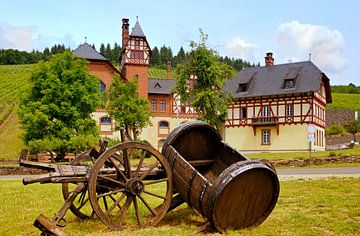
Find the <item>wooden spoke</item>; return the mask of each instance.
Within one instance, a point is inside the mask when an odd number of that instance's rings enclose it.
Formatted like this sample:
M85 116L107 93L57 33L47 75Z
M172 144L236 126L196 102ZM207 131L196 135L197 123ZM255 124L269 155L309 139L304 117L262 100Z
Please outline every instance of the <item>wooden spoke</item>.
M116 202L116 199L111 195L109 195L110 199L114 202ZM121 207L120 204L117 204L117 205L121 211Z
M139 172L142 166L144 159L145 159L146 151L142 150L142 154L140 159L136 170L134 176L134 178L137 178L139 174Z
M138 196L148 209L153 215L154 216L156 216L156 213L145 199L140 195L138 195Z
M116 194L120 192L122 192L126 189L122 188L121 189L113 190L114 191L109 191L109 192L97 195L96 197L99 198L106 196L111 196L112 194Z
M129 155L130 150L131 149L127 148L123 150L123 154L124 164L125 170L128 174L128 177L131 178L131 168L129 156L130 154Z
M89 201L89 198L86 198L86 200L81 202L80 206L76 208L79 210L81 210L82 207L86 205L85 204Z
M158 163L156 163L146 171L139 179L142 180L155 169L158 165Z
M122 196L121 196L115 201L113 205L110 205L112 206L108 209L107 210L105 213L105 215L106 215L108 216L113 209L117 206L119 206L119 203L125 198L126 194L124 193L123 192ZM112 200L114 200L113 198Z
M166 196L162 196L158 194L154 193L144 190L143 191L143 192L152 196L160 198L166 200Z
M114 163L113 159L115 158L113 157L108 158L110 159L110 161L117 171L124 179L126 182L128 179L123 172L119 167L119 166L115 164L117 163Z
M150 185L155 184L162 182L164 182L168 181L168 178L165 178L161 179L155 180L143 182L145 186L146 185Z
M119 216L120 214L119 220L120 218L120 224L122 224L124 220L125 216L126 213L128 209L131 204L132 200L131 197L127 196L126 202L125 203L121 210Z
M98 177L104 179L118 184L124 187L125 187L125 183L119 181L112 178L108 177L104 175L98 175Z
M106 197L103 197L104 206L106 210L108 210L108 206L107 202Z
M142 225L141 224L140 218L138 205L136 196L133 196L132 199L133 199L135 214L137 219L138 225Z

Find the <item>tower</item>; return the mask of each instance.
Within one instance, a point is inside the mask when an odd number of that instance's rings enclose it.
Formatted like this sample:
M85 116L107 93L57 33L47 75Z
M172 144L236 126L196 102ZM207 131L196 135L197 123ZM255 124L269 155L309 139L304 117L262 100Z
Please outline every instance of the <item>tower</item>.
M121 72L126 79L129 80L136 78L138 82L138 92L140 97L144 98L148 98L148 72L150 60L150 55L151 51L145 35L138 21L138 19L129 36L129 26L128 19L122 19L122 47L122 68Z

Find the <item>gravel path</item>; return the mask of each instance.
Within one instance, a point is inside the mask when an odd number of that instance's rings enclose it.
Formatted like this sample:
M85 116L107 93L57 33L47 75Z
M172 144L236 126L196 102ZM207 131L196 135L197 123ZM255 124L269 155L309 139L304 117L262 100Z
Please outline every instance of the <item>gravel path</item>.
M347 167L325 168L295 168L277 169L278 175L280 180L304 179L314 179L334 177L360 177L360 165L355 167ZM19 175L7 175L5 176L0 176L0 180L5 179L7 180L12 179L21 179L25 176Z

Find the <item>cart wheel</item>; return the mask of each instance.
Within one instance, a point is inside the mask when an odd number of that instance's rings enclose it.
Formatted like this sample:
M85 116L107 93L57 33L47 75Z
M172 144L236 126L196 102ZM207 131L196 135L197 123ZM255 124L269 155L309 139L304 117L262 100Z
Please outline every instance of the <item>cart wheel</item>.
M158 223L164 216L169 208L172 196L172 174L168 163L163 156L151 146L137 142L127 142L116 145L102 154L91 169L88 182L90 202L96 214L100 220L114 230L122 230L124 227L129 228L136 226L140 228Z
M70 211L75 214L75 215L81 219L84 219L94 217L94 213L90 204L89 203L88 190L87 186L87 182L85 182L85 188L76 198L72 203L70 207ZM92 166L93 164L93 158L89 155L89 151L85 151L87 152L84 152L79 155L68 164L73 165L79 166L80 165L88 166ZM75 190L79 183L73 182L75 183L63 183L62 186L62 191L64 199L66 200L71 192Z

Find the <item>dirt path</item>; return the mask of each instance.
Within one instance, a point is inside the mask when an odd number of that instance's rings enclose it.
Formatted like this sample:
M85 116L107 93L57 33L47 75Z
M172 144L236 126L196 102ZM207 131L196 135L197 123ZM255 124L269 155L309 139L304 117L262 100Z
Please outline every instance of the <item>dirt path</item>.
M277 170L278 174L280 180L303 179L317 179L321 178L342 177L360 177L360 166L356 166L352 167L347 167L325 168L291 168L279 169Z

